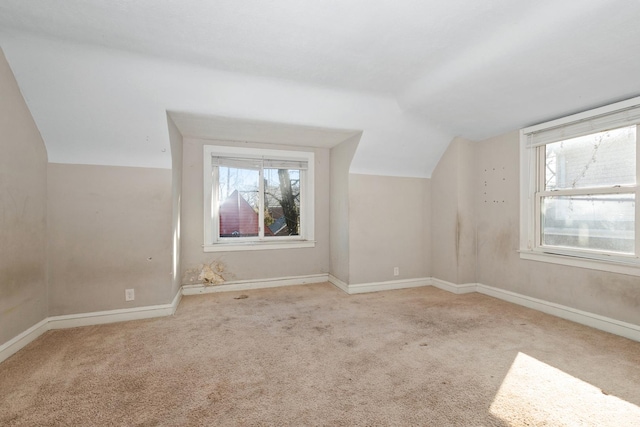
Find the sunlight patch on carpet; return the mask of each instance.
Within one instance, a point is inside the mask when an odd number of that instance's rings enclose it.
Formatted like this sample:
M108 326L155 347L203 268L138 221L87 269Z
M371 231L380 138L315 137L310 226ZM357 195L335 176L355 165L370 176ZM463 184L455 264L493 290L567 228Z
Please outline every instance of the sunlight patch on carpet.
M582 426L608 426L637 425L640 421L640 408L603 390L523 353L518 353L502 383L490 407L490 413L512 426L527 425Z

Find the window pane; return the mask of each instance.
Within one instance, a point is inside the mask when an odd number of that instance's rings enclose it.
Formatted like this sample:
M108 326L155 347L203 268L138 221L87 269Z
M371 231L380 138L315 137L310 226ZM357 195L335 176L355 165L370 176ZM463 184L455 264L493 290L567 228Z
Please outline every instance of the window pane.
M542 245L598 250L634 254L635 224L635 194L614 194L612 195L595 195L542 197Z
M617 185L633 185L637 182L635 177L636 159L636 126L631 126L570 139L546 145L545 190L550 191L560 189L604 187L611 187Z
M265 225L265 237L299 235L300 225L300 170L294 169L264 169L265 191L265 213L264 217Z
M255 170L220 166L219 170L220 220L220 237L254 237L259 235L258 199L259 183L259 171Z

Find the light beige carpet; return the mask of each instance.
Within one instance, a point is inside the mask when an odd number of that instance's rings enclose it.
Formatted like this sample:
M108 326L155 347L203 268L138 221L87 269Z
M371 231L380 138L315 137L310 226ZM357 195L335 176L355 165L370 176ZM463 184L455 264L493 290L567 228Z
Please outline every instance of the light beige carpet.
M632 426L640 424L640 344L478 294L457 296L431 287L349 296L329 284L185 297L173 317L48 332L0 365L0 426L74 425L207 426L247 425L282 426L286 425L367 426Z

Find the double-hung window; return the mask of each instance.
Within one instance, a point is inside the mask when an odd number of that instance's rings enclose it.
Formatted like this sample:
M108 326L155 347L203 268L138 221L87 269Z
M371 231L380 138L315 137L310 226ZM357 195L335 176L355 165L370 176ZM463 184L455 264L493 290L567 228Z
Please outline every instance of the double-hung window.
M204 146L204 251L219 251L277 249L314 246L314 152L240 148L221 146Z
M638 145L640 136L640 97L630 100L527 128L521 130L521 257L636 275L640 275L640 215L638 178L640 165Z

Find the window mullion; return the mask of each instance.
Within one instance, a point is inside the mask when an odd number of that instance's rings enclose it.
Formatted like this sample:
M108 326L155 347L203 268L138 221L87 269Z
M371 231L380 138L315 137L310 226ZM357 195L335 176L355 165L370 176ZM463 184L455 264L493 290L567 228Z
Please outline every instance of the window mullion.
M546 168L546 146L543 145L535 148L537 156L536 157L536 178L534 190L534 207L535 211L534 222L534 235L535 241L533 246L534 248L542 246L542 200L541 193L545 190Z
M538 193L546 190L546 146L541 146L537 148L537 176L536 187L535 191Z
M637 188L634 186L617 186L615 187L601 187L579 188L575 189L573 188L553 190L554 191L539 191L537 194L544 197L565 196L573 196L596 195L628 194L635 193Z
M300 173L300 205L299 222L300 220L299 229L299 234L302 238L306 238L305 219L306 209L305 205L306 185L306 170L301 170Z
M534 236L535 242L534 240L533 248L536 248L542 246L542 211L541 213L542 205L542 198L537 192L534 197L535 214L534 225L535 229Z
M208 203L210 203L209 212L210 217L209 221L211 225L210 230L208 230L209 238L216 242L220 241L220 224L219 220L221 200L220 202L219 175L219 167L212 167L212 186L210 190L211 197Z
M265 231L264 228L264 213L265 209L264 202L265 198L264 175L264 169L262 166L259 171L259 184L258 211L259 209L258 215L259 239L263 239Z

